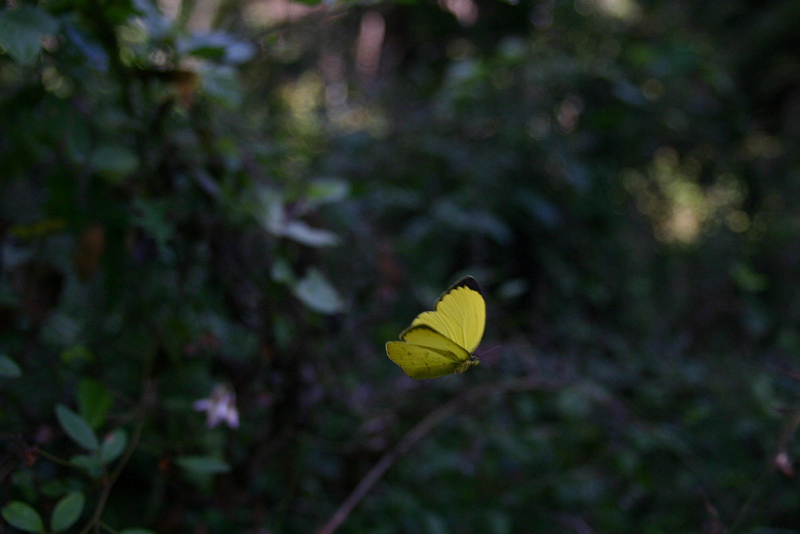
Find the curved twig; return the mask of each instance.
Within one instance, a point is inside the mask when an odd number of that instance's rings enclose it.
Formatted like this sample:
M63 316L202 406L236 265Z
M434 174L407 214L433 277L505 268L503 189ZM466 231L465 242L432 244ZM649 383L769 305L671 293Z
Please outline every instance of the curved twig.
M91 518L79 534L87 534L96 525L100 524L103 511L112 488L131 456L137 447L140 440L146 417L145 416L148 405L152 403L152 399L154 388L153 382L145 378L144 391L139 405L137 408L137 418L132 437L124 453L117 463L114 469L104 482L101 494Z
M344 522L353 510L398 458L407 452L430 431L452 415L464 407L492 394L501 394L513 391L524 391L538 389L551 389L560 385L560 382L549 381L539 378L528 377L507 381L484 384L469 390L436 409L423 419L415 426L391 449L374 465L358 484L325 525L318 530L316 534L333 534Z

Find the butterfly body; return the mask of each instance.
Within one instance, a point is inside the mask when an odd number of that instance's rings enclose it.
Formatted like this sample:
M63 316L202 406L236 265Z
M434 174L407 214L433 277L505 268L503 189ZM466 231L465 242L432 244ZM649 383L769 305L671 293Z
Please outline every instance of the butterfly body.
M386 344L387 355L396 363L412 378L423 379L462 373L480 362L473 353L478 346L484 331L486 314L485 302L478 284L473 277L466 277L453 284L435 303L434 310L421 313L414 320L411 325L400 334L401 341L393 341Z

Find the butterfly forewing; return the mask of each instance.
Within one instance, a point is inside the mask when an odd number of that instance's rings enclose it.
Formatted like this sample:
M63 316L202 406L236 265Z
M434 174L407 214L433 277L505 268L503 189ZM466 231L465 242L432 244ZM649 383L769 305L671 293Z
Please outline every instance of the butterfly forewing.
M411 326L427 325L450 339L471 354L478 346L483 335L486 317L485 302L477 282L471 277L466 277L459 281L441 296L435 305L435 311L424 312L415 318Z

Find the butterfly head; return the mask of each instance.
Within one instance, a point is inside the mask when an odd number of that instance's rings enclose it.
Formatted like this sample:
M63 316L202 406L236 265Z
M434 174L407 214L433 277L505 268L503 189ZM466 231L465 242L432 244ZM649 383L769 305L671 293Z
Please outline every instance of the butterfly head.
M474 355L470 355L470 358L462 363L455 369L455 373L458 374L462 373L469 369L472 366L478 365L480 362L478 358Z

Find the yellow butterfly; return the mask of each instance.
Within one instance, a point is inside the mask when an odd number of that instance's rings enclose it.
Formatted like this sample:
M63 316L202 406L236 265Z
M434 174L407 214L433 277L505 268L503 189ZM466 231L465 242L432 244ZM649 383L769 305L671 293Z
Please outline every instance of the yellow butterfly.
M434 310L421 313L413 321L411 325L400 334L401 341L391 341L386 344L387 356L402 368L408 376L418 379L436 378L445 375L464 372L470 367L479 364L478 358L472 354L479 345L485 328L486 312L485 301L477 281L470 276L461 279L444 292L434 305Z

